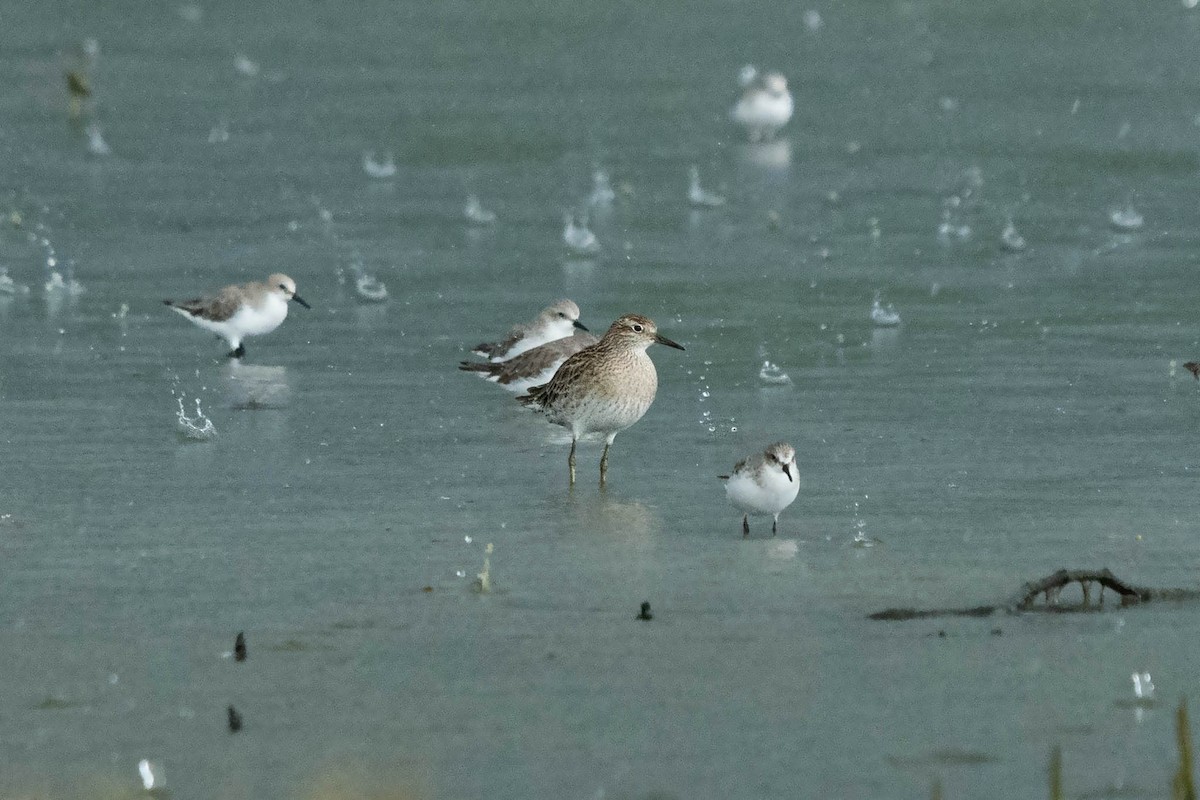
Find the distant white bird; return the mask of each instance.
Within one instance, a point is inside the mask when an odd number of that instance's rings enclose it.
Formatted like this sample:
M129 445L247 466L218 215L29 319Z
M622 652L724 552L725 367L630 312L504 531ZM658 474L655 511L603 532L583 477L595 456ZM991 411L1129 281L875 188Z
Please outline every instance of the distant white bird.
M1018 232L1012 219L1009 219L1001 234L1000 239L1003 248L1012 252L1018 252L1023 251L1026 247L1026 241L1022 235Z
M612 204L615 199L616 194L611 185L607 172L600 168L596 168L593 173L593 187L588 199L589 205L600 208L606 207Z
M563 244L573 253L580 255L589 255L597 253L600 249L600 245L595 235L587 226L586 219L578 220L572 212L564 212L564 227L562 235Z
M477 225L490 225L496 222L497 216L494 212L483 207L479 199L476 195L472 194L467 197L463 210L465 218L471 223Z
M769 446L764 452L739 461L730 475L718 476L726 481L726 491L729 501L744 513L742 526L743 536L749 536L748 515L769 515L773 517L772 535L776 535L778 517L797 497L799 487L794 448L789 443L779 442Z
M382 161L377 160L374 151L364 151L362 158L362 165L365 173L370 177L380 179L386 179L394 176L396 172L396 167L393 156L391 152L386 153Z
M742 94L731 110L731 119L743 128L751 142L768 141L791 120L794 108L792 95L788 89L786 78L778 72L770 72L760 77L756 68L748 64L739 72L739 81L743 88Z
M693 165L689 169L689 179L688 200L691 205L701 207L718 207L726 204L726 198L719 194L706 190L701 186L699 170L697 166Z

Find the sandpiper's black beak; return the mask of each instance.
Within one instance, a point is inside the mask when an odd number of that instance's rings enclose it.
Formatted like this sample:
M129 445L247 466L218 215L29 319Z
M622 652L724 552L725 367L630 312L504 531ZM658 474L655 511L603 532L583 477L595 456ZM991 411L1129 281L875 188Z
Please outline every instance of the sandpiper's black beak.
M789 464L783 464L782 469L787 476L790 482L794 482L794 479L791 473Z
M683 351L685 349L683 346L664 336L656 333L654 339L658 343Z
M311 310L311 306L297 294L294 293L291 299L298 303L307 309Z
M573 327L584 331L588 331L588 328L578 320L573 321Z

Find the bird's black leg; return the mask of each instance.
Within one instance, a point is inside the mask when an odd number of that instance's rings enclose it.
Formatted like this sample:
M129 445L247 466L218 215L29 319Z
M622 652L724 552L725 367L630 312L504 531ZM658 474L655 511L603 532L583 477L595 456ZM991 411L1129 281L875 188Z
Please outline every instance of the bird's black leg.
M227 355L228 358L236 359L240 359L244 356L246 352L244 344L239 344L237 348L229 352Z
M742 529L744 538L749 537L748 515L744 515L743 518Z
M772 530L772 536L775 536L777 533L777 519L776 517L773 521Z

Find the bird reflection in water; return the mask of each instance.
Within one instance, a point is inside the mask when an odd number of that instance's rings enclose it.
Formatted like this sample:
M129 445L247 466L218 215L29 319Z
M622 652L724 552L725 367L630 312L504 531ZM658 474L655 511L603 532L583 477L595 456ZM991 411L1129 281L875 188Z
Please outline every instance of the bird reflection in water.
M224 372L227 400L230 407L237 410L275 409L287 407L290 401L291 390L286 368L281 366L244 365L239 359L229 359Z

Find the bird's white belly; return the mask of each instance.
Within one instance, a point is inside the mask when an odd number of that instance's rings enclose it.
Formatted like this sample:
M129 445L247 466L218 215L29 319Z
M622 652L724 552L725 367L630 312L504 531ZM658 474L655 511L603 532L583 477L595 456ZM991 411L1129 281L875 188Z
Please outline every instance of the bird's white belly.
M600 396L592 396L581 401L573 413L571 422L567 423L579 435L590 433L614 434L632 426L649 410L653 397L649 400L633 397L616 398Z
M288 309L286 301L271 296L262 305L257 307L246 305L242 306L225 324L232 330L243 336L254 336L267 334L276 329L286 318Z
M798 494L799 485L797 481L789 481L781 473L778 477L770 474L762 486L749 476L734 474L727 482L726 487L727 497L734 506L745 513L753 515L771 515L778 514L794 501Z

